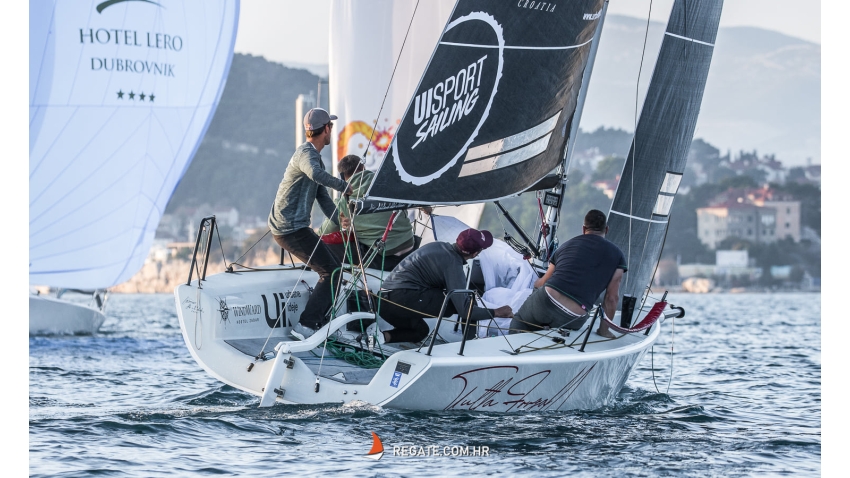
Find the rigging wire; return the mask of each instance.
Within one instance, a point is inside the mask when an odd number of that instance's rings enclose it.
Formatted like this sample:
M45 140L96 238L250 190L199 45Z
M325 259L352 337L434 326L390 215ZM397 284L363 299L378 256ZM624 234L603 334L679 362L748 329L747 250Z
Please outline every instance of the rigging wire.
M383 108L390 88L394 77L395 72L397 68L400 57L407 39L416 11L418 8L419 1L417 1L412 17L400 49L393 71L378 113L379 118ZM284 313L293 294L290 294L286 301L281 309L281 314L279 314L275 322L275 327L280 321L281 316ZM272 327L261 350L257 357L263 355L262 349L264 350L274 331L274 327ZM307 268L302 268L302 272L299 276L293 288L290 292L294 292L300 282L303 282L302 277ZM309 263L319 246L320 241L318 241L309 255L305 265ZM371 136L370 134L369 142L367 145L366 149L367 153L370 146L374 137L374 127ZM338 204L335 200L335 206L332 215L336 215L340 209ZM352 177L346 182L346 191L350 186ZM323 234L325 231L319 231ZM292 255L290 252L290 258ZM226 265L226 259L225 262Z
M652 9L652 0L650 0L646 26L638 75L636 80L635 99L634 132L631 146L632 156L630 182L629 227L629 243L627 255L627 264L631 265L631 244L634 201L634 187L635 159L637 155L636 142L639 108L638 109L640 77L644 60ZM624 289L628 289L631 275L626 276L626 283Z
M402 52L410 31L419 4L419 0L417 0L415 7L397 58L394 66L393 71L378 113L379 118L384 107L400 58ZM275 327L280 320L281 316L285 311L286 307L291 299L292 294L290 294L281 310L281 314L279 314L275 322ZM318 241L308 257L307 264L314 255L321 241ZM262 355L262 350L264 350L266 345L271 338L274 328L272 327L259 355ZM365 151L368 153L368 148L370 147L374 137L374 127ZM291 292L293 292L298 285L306 269L302 269L302 272ZM339 209L339 205L335 204L334 210L332 214L336 214ZM346 183L347 189L350 185L350 178ZM317 376L317 386L318 384L318 374ZM324 356L324 348L323 353Z
M388 85L376 118L374 126L377 126L377 118L380 118L387 97L402 53L408 37L419 4L419 0L417 1L413 12L396 60ZM376 128L373 127L366 147L364 151L364 160L371 146L374 136Z
M240 260L244 258L249 252L267 236L268 236L271 231L267 230L265 234L246 250L241 256L231 263L232 264L238 264ZM226 265L226 260L225 263Z

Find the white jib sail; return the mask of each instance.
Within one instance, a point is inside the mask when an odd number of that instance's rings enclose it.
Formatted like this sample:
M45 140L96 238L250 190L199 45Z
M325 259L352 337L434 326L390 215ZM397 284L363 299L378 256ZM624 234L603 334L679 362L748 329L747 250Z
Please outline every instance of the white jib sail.
M330 30L329 80L331 113L339 117L332 142L334 163L347 154L365 155L367 169L376 170L390 146L392 138L422 76L456 2L452 0L437 0L420 3L414 15L417 0L334 0L331 7ZM477 227L483 208L483 203L439 208L434 213L455 217L472 227Z
M146 258L164 208L194 154L218 104L231 61L238 20L239 0L31 0L29 15L30 140L29 211L29 279L31 284L81 288L104 288L126 281L140 269Z

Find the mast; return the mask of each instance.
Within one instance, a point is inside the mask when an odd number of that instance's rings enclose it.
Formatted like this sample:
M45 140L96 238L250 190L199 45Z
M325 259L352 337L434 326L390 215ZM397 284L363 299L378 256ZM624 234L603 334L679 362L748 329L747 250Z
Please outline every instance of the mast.
M565 148L563 161L559 166L556 173L559 179L558 184L549 191L544 193L543 203L546 207L544 218L549 227L545 237L542 230L538 234L538 250L546 253L545 257L537 256L532 261L532 267L540 274L545 273L548 267L548 261L557 244L556 239L560 209L563 203L563 197L568 179L568 174L575 143L579 129L580 121L598 48L599 43L608 6L610 0L605 0L601 10L598 24L592 42L588 61L584 71L576 108L570 127L570 133L568 142Z

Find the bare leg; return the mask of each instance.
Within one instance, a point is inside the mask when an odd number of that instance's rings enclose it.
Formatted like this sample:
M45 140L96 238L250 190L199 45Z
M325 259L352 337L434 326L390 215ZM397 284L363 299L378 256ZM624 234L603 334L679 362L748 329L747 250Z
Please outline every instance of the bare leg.
M604 320L602 320L596 332L599 335L606 338L613 339L617 337L611 332L607 322Z

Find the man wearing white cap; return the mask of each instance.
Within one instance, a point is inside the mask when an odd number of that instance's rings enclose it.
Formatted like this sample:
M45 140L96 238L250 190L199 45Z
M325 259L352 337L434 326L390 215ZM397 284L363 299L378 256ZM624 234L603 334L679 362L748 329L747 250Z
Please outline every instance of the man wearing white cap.
M277 244L306 264L320 276L301 315L300 322L293 327L292 336L304 340L326 323L326 314L330 307L332 298L331 273L341 265L339 260L320 239L311 227L311 212L314 202L318 203L323 213L334 222L338 221L334 203L329 194L327 187L350 195L351 189L344 181L327 172L320 154L321 150L331 142L333 122L337 117L320 108L314 108L307 112L303 120L307 141L298 147L290 160L278 189L268 220L268 225Z

